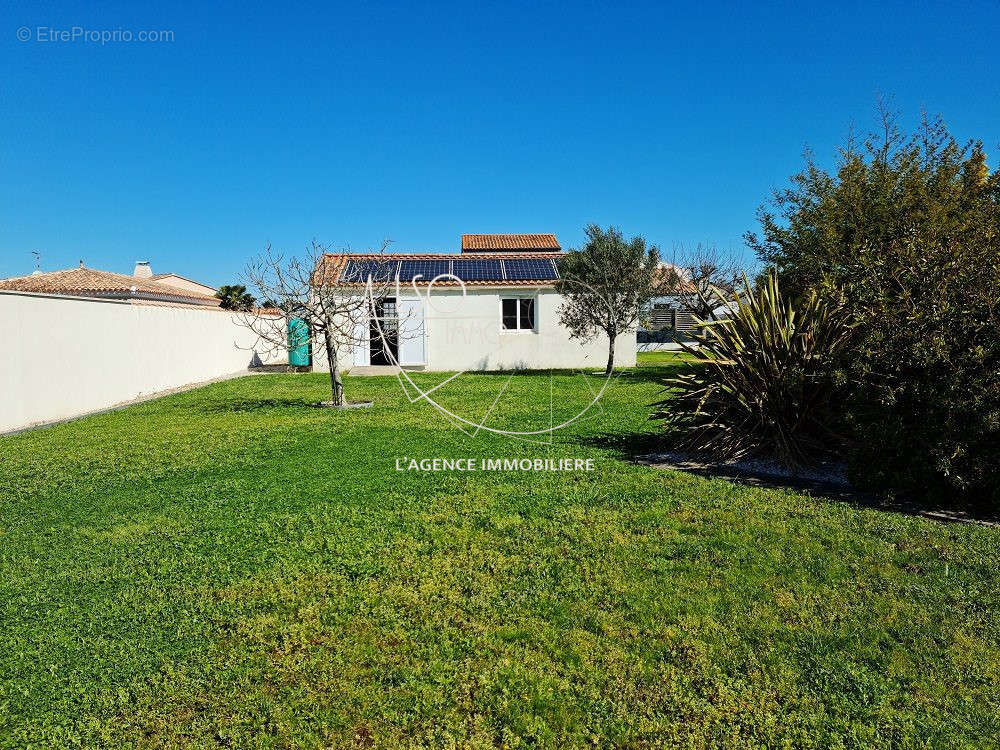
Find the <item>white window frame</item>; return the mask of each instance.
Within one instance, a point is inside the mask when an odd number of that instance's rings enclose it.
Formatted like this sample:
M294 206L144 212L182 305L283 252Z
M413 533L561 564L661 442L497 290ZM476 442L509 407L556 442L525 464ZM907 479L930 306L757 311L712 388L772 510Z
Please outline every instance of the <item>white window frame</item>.
M500 295L499 301L500 315L499 325L501 334L510 335L529 334L538 332L539 317L538 295L530 293L524 294L512 294L508 293ZM504 321L503 305L504 301L509 299L518 300L517 328L505 328ZM530 328L521 328L520 300L531 300L533 303L533 326Z

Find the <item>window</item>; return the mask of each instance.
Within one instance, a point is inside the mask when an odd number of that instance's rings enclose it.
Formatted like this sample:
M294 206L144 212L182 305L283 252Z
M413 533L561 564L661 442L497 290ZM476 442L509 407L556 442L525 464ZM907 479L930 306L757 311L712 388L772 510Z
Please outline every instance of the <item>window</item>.
M502 308L502 326L504 330L522 330L533 331L535 327L535 313L534 298L502 298L501 302Z
M672 330L676 329L676 309L668 304L654 304L650 321L652 330Z

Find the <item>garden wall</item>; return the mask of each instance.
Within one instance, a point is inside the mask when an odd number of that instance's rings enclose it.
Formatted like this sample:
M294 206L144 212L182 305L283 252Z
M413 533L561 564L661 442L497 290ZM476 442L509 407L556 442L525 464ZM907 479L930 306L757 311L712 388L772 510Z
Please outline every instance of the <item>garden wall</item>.
M238 324L238 315L221 309L159 303L145 303L0 291L0 432L70 418L168 390L246 371L251 362L266 355L252 350L257 337Z

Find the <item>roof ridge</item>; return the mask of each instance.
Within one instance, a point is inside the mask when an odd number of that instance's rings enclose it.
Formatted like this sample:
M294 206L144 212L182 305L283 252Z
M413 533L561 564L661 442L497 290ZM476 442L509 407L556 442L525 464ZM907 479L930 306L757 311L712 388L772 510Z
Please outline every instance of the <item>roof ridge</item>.
M143 294L202 301L215 300L212 295L188 291L147 278L140 278L115 272L81 266L76 268L62 269L23 276L0 279L0 288L16 291L34 291L53 294L82 293Z
M213 288L208 285L177 273L172 272L153 274L150 278L154 280L158 280L161 278L168 276L173 276L198 285L204 286L208 288Z
M550 232L537 232L535 233L466 233L461 235L461 248L463 252L515 251L534 250L561 250L561 246L555 234Z
M430 252L410 253L345 253L325 252L324 257L345 258L383 258L389 260L418 259L430 257L439 258L469 260L468 255L458 252L442 252L434 253ZM481 259L485 256L493 256L504 259L523 258L535 256L546 258L567 254L566 251L547 251L541 250L536 252L526 251L512 255L512 253L498 250L499 251L484 251L476 254L476 258Z

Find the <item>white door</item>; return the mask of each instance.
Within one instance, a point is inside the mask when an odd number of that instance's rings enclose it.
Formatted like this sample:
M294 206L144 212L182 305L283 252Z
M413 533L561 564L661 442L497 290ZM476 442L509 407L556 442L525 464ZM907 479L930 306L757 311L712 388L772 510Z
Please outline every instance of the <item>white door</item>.
M363 319L355 324L354 335L355 343L354 341L353 362L355 366L368 366L370 363L370 331L367 316L364 316Z
M398 339L398 360L400 365L426 365L425 352L425 327L423 303L421 299L401 299L397 299L397 313L399 318Z

